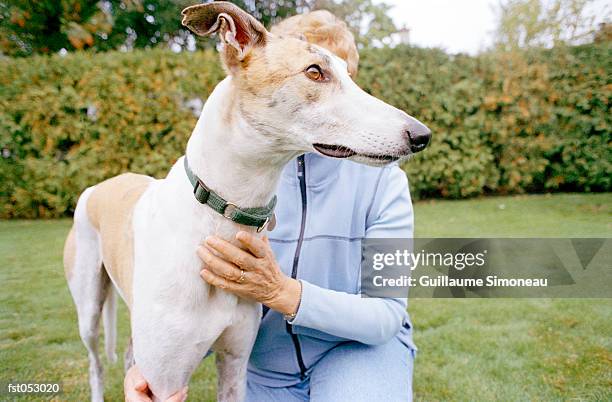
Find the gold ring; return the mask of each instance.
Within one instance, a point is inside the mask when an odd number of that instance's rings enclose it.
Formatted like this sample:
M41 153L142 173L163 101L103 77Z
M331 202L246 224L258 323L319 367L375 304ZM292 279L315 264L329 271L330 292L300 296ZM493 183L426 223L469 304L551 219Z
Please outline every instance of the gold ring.
M241 273L241 274L238 280L236 281L239 283L243 283L245 279L245 272L242 268L241 271L240 269Z

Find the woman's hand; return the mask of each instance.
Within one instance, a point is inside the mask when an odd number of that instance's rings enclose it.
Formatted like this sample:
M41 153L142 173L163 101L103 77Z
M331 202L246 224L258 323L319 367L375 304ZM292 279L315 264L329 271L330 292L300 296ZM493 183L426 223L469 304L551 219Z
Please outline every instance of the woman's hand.
M211 285L224 289L244 298L255 300L283 314L290 315L296 313L299 306L301 295L301 285L299 281L288 277L280 270L266 236L262 239L243 231L239 231L235 238L244 246L244 250L216 236L211 236L206 239L205 244L199 247L197 252L205 265L201 273L202 278Z
M124 386L125 402L152 402L152 397L147 382L140 372L136 365L133 365L127 372L124 381ZM179 391L166 400L166 402L184 402L187 397L187 386L185 388Z

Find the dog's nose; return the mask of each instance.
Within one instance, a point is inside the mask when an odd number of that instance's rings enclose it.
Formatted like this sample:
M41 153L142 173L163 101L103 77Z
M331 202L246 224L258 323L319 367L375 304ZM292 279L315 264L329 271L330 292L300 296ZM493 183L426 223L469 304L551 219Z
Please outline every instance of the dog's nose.
M429 143L431 138L431 130L421 122L413 118L411 118L406 131L408 136L410 145L410 149L412 153L416 153L421 151L425 149Z

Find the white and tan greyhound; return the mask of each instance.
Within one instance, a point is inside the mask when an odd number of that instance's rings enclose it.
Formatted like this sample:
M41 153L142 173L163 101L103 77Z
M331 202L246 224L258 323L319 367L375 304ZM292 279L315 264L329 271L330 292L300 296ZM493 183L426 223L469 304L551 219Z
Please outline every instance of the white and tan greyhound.
M183 12L183 24L200 36L218 33L221 39L221 55L228 77L218 84L208 99L187 145L186 156L175 163L165 179L158 180L138 174L123 174L86 189L79 198L72 228L65 244L64 258L67 280L77 308L80 335L89 353L92 400L103 401L102 369L97 350L99 320L103 315L107 355L115 360L115 289L130 309L134 361L148 382L156 400L162 400L186 386L193 372L210 348L216 352L219 381L218 401L241 401L245 392L247 362L259 325L262 306L206 284L198 275L203 265L195 250L212 233L232 241L239 230L258 232L266 225L272 213L275 189L284 165L303 152L314 152L380 167L421 150L428 144L430 132L424 125L405 113L367 94L352 81L342 60L326 50L298 38L271 35L257 20L230 2L216 2L188 7Z

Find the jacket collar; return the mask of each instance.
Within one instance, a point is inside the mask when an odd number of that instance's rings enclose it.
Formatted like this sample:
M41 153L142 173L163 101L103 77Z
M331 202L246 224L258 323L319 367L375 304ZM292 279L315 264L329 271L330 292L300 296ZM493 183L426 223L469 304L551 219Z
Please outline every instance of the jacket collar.
M322 186L336 179L339 173L340 165L344 160L325 157L315 153L305 153L306 185L311 188ZM293 185L299 185L299 181L297 173L297 158L290 161L285 167L282 174L282 180Z

